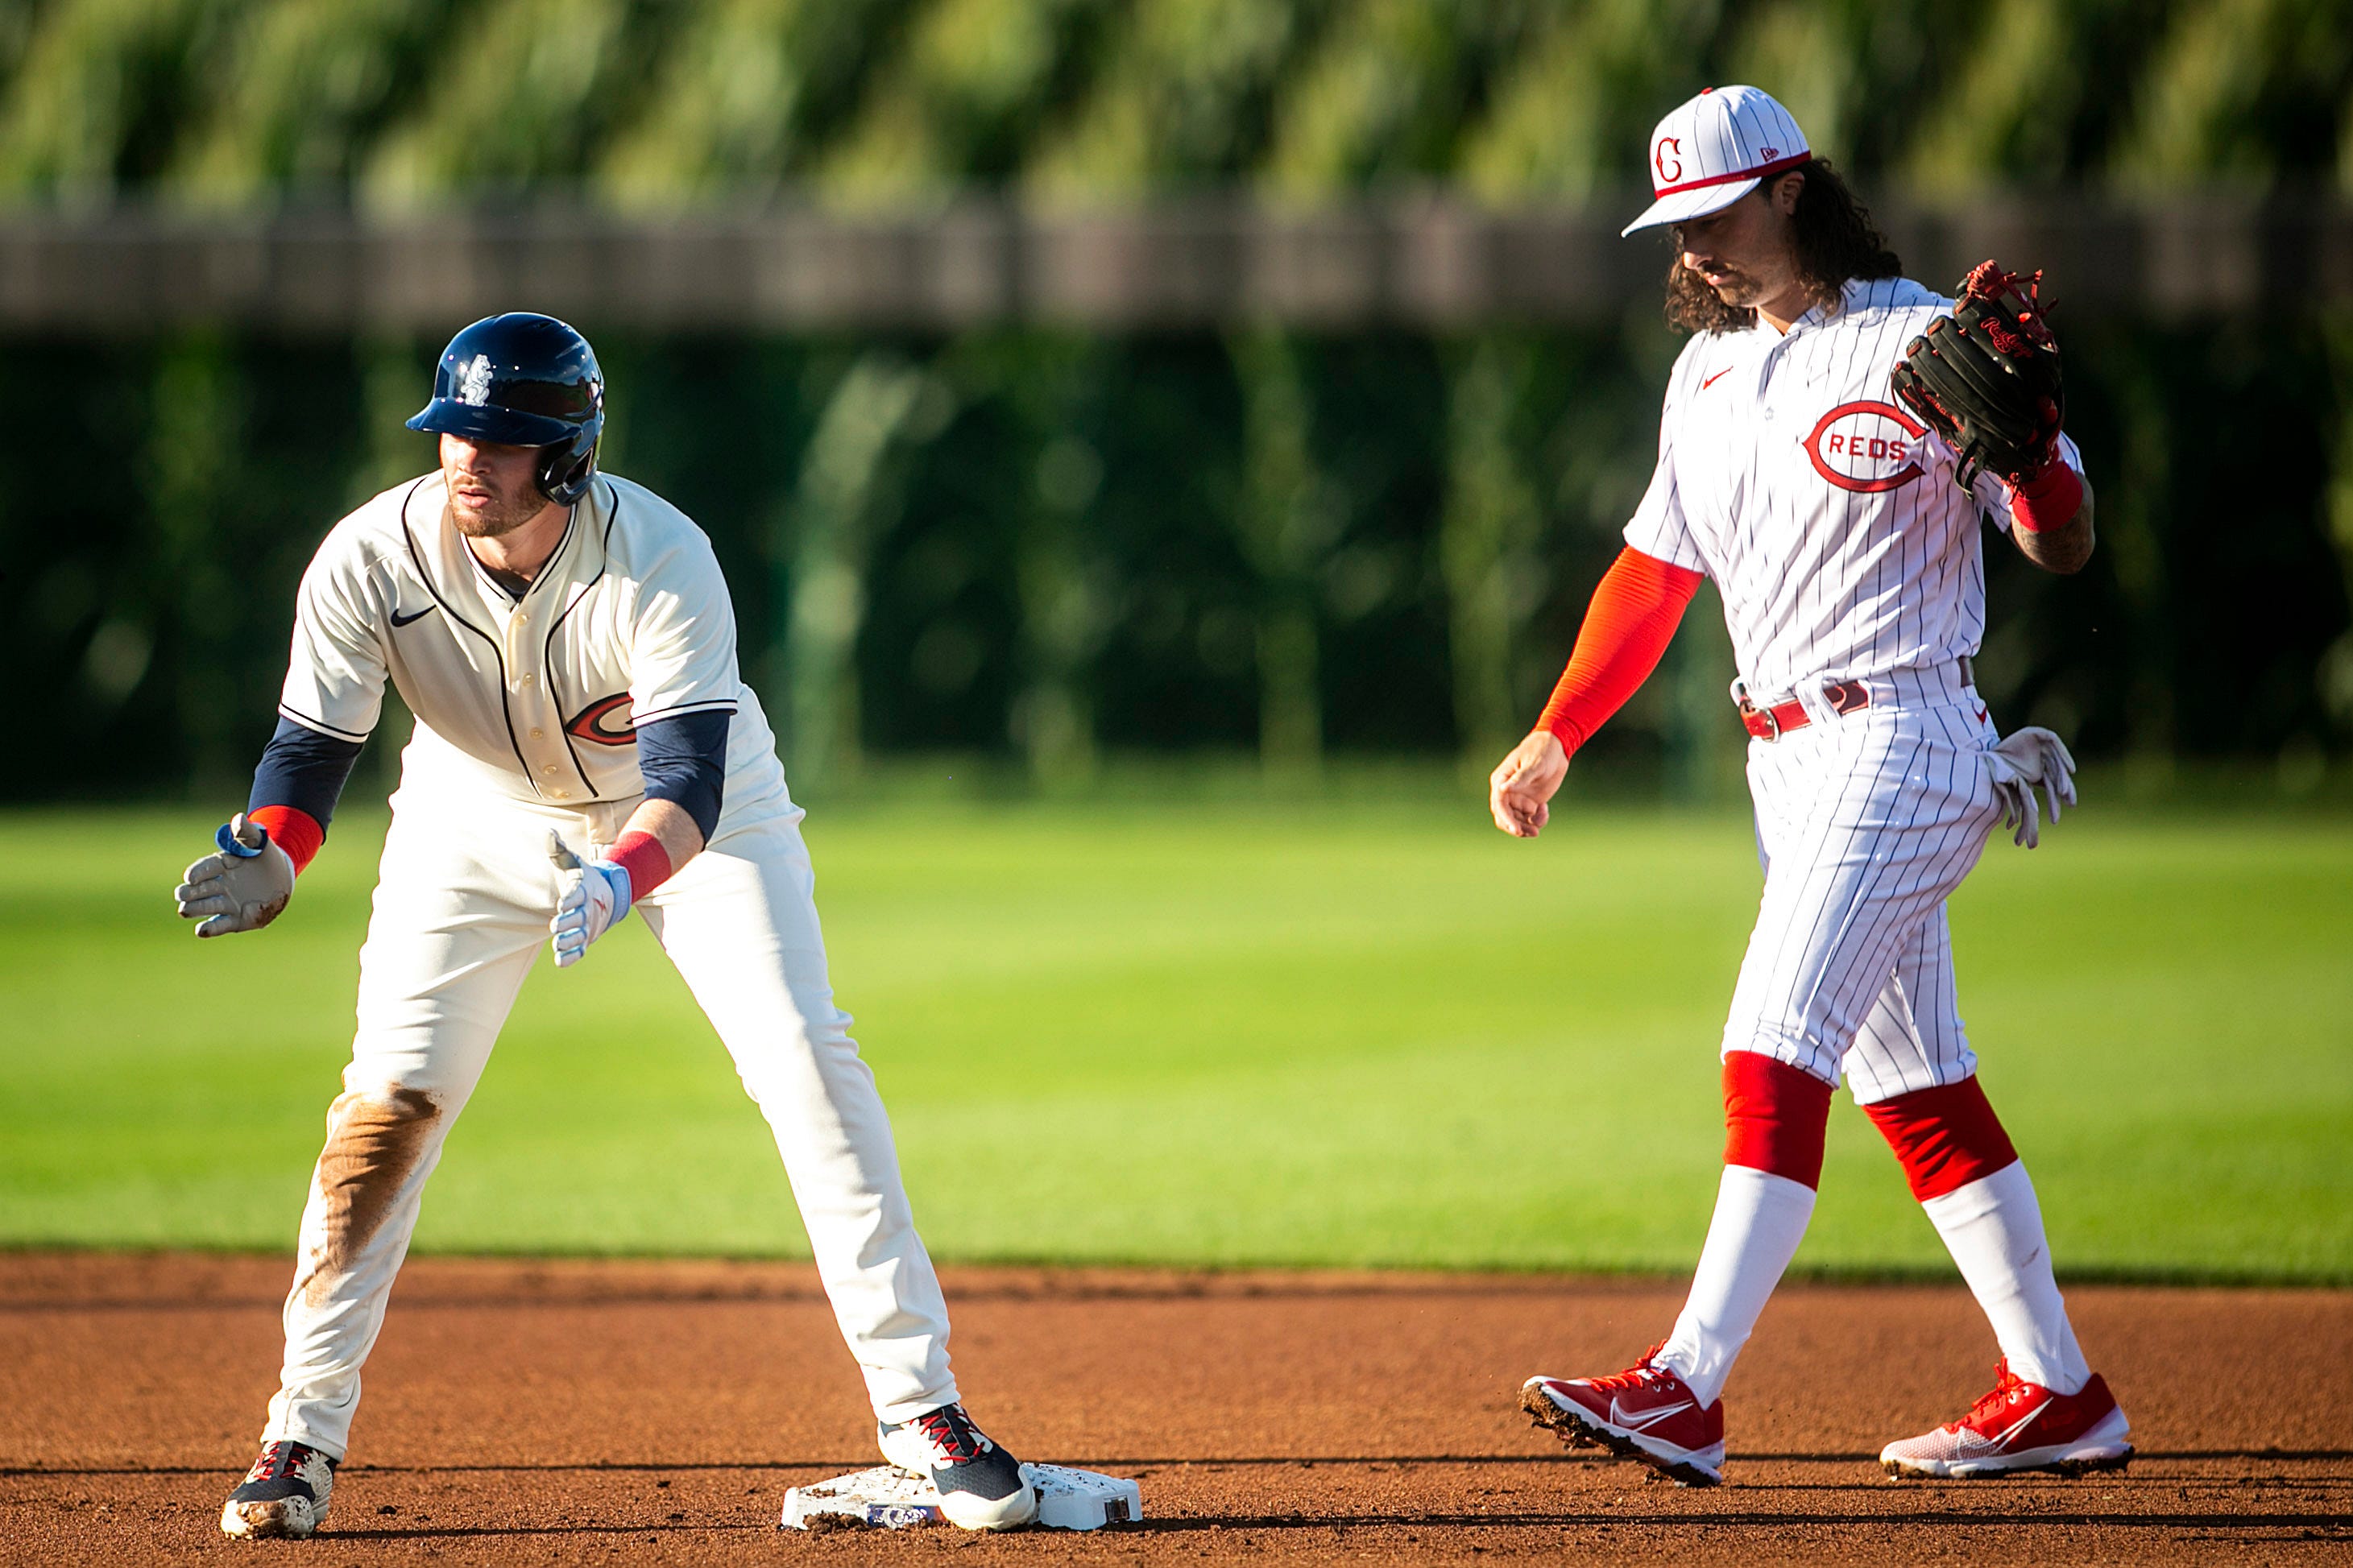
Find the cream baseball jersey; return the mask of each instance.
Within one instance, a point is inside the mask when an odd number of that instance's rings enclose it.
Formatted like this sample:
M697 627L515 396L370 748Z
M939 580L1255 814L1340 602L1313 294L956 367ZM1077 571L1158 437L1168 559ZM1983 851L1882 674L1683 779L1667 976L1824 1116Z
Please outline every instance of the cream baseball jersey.
M643 790L633 726L659 717L712 710L731 713L728 773L775 763L775 741L737 669L733 607L707 538L681 512L641 485L603 474L573 509L562 543L519 599L485 572L445 515L444 480L438 472L384 492L340 521L322 545L301 582L280 715L322 734L358 742L376 724L387 678L420 722L406 777L445 773L523 799L573 806L631 798Z
M1839 679L1947 662L1978 651L1986 623L1980 518L2007 530L2009 489L1996 476L1981 476L1970 495L1957 488L1955 453L1894 400L1889 376L1907 343L1952 301L1906 279L1850 281L1838 312L1809 311L1783 335L1761 321L1742 331L1694 333L1676 363L1665 397L1657 469L1624 538L1637 551L1712 577L1721 594L1742 679L1759 696L1782 695L1808 678ZM2080 472L2080 454L2063 436L2058 450Z

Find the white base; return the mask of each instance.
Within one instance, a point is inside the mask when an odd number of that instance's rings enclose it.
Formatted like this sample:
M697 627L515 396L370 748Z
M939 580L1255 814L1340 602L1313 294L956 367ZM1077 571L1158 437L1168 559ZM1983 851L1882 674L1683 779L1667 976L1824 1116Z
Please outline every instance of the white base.
M807 1530L818 1518L835 1518L871 1527L900 1529L945 1522L938 1493L929 1480L887 1464L787 1490L778 1528ZM1025 1464L1021 1468L1039 1495L1039 1527L1084 1531L1142 1518L1140 1489L1135 1482L1094 1472L1046 1464Z

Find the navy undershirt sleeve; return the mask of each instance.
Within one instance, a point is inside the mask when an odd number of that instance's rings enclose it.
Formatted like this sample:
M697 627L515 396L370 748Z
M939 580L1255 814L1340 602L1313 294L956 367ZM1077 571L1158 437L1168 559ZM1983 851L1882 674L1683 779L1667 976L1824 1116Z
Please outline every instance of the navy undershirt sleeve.
M659 718L638 725L636 730L639 769L644 779L646 798L670 800L689 813L707 844L714 834L721 810L731 714L723 710L706 710Z
M248 808L249 812L266 805L285 805L302 811L325 829L362 750L362 744L321 733L282 717L257 767Z

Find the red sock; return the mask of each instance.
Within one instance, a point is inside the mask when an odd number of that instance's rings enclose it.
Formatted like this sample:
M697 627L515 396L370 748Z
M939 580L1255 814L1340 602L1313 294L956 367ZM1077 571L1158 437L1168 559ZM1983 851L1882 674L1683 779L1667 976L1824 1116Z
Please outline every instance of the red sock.
M1974 1076L1957 1083L1915 1091L1863 1108L1896 1153L1916 1198L1924 1202L1950 1193L2014 1163L2019 1157Z
M1724 1163L1762 1171L1818 1189L1823 1160L1827 1119L1833 1087L1810 1074L1753 1051L1735 1050L1725 1055L1722 1074L1727 1129Z

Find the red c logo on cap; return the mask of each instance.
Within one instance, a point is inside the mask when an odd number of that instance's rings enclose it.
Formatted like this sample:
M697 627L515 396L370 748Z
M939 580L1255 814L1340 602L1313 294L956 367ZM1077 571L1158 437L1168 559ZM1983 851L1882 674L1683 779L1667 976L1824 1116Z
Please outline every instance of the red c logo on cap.
M1661 184L1671 184L1682 177L1683 166L1680 156L1680 138L1666 137L1661 139L1654 153L1654 166ZM1672 148L1673 155L1671 160L1670 152ZM1672 160L1672 167L1668 166Z

